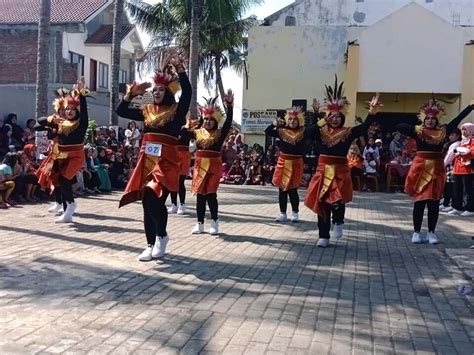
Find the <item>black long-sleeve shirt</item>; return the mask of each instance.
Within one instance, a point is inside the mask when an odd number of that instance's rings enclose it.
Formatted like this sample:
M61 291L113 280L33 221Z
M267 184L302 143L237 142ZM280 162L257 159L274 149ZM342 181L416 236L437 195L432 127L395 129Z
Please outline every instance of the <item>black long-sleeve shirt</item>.
M281 152L285 154L294 155L305 155L305 139L312 139L317 134L318 130L317 125L310 125L305 127L303 134L303 138L295 144L292 144L283 140L279 133L279 127L276 126L272 124L265 129L265 133L270 136L280 139L279 147Z
M416 131L416 127L417 126L403 123L401 123L396 125L396 130L401 133L412 138L416 141L418 151L442 152L445 141L443 141L436 145L428 143L419 136ZM469 115L474 108L474 105L468 105L461 113L445 125L447 135L451 132L460 124L463 119Z
M186 115L188 111L192 94L192 88L186 73L183 72L178 74L182 92L176 111L174 118L164 126L160 127L148 127L146 124L144 128L144 133L159 133L178 137L182 127L186 121ZM144 121L145 117L140 109L130 108L129 107L130 102L122 100L115 111L119 116L136 121Z
M58 140L59 145L70 145L83 144L89 121L88 114L86 98L82 95L79 95L80 104L79 117L79 124L73 131L68 134L60 133L57 134ZM46 117L42 117L37 120L39 125L35 126L35 130L41 130L43 128L57 130L59 126L53 122L48 122Z
M220 136L212 145L208 147L204 147L200 146L199 142L196 141L198 151L199 150L208 150L220 152L231 127L233 120L233 106L231 106L226 108L226 118L223 125L220 130ZM183 127L181 131L180 137L189 144L189 140L196 138L194 129L189 130Z

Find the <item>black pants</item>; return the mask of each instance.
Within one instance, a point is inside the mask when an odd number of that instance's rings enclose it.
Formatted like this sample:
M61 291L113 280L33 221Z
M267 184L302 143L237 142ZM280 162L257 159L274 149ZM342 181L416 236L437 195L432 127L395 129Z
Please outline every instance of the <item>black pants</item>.
M452 182L446 182L445 185L443 195L443 206L446 207L450 206L451 204L452 199L454 190L454 183Z
M59 177L59 182L62 201L63 202L63 206L65 206L65 203L72 203L74 202L73 189L72 187L76 180L74 176L74 178L70 180L62 176Z
M213 193L204 195L202 194L197 194L197 203L196 207L197 217L198 222L204 223L205 214L206 210L206 201L208 205L211 215L211 219L215 221L218 220L218 202L216 193Z
M332 218L332 224L344 224L345 208L345 203L336 203L331 205L324 203L323 208L325 212L324 216L319 214L318 215L318 222L319 238L326 239L330 239L331 216Z
M288 196L289 195L292 208L292 211L298 213L299 211L299 196L296 188L284 191L280 187L279 192L279 198L280 212L285 214L287 210L287 206Z
M92 190L99 187L101 184L99 176L97 172L93 171L91 171L91 173L90 177L88 173L83 173L84 181L85 187Z
M184 175L180 175L179 182L179 196L180 202L181 204L185 204L186 193L185 182L186 176ZM178 192L170 192L170 193L172 204L177 205L177 198Z
M474 193L473 188L474 178L474 174L470 174L466 175L454 175L454 183L453 196L452 207L460 211L466 210L464 211L474 212ZM463 205L464 197L464 193L467 197L465 206Z
M424 214L425 206L429 207L428 208L428 232L434 232L436 227L439 215L439 200L425 200L421 201L416 201L414 204L413 213L413 217L414 231L418 233L420 232L422 224Z
M149 188L145 188L144 196L142 202L144 213L144 227L148 245L154 245L157 236L162 237L167 236L166 226L167 228L168 215L165 203L169 193L164 187L162 196L158 198L155 192Z

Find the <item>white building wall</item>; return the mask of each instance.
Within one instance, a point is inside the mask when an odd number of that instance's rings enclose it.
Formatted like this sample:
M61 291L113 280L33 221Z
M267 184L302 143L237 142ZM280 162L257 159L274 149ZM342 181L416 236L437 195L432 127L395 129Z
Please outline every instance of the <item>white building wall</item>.
M359 1L353 0L300 0L289 6L287 10L282 13L279 18L272 23L273 26L284 26L286 16L295 16L297 26L329 24L336 25L369 26L410 3L416 3L433 12L447 21L455 25L468 26L474 25L474 0L434 0L430 1L424 0L363 0Z

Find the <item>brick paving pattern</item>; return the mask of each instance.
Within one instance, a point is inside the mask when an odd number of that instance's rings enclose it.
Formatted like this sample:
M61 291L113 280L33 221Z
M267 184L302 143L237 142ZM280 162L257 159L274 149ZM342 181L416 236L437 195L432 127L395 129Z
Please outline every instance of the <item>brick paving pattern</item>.
M45 205L29 205L0 212L0 353L65 353L208 354L214 353L237 354L355 354L416 353L473 354L474 320L471 303L456 291L460 281L459 273L444 253L444 248L467 248L471 243L472 223L458 223L460 218L441 216L438 231L441 242L438 246L411 244L411 204L406 195L374 193L357 194L347 211L344 238L326 249L316 248L316 217L301 205L301 223L278 224L272 219L278 214L277 191L272 187L222 186L219 193L221 236L189 234L194 224L194 198L188 196L191 215L186 217L173 215L169 217L170 242L167 256L163 260L144 263L135 260L144 247L141 206L137 203L118 210L119 193L79 199L75 223L68 225L55 225Z

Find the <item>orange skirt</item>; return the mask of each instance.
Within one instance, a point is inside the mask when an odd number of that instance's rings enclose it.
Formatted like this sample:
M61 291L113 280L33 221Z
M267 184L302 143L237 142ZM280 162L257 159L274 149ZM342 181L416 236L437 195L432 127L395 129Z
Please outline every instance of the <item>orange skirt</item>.
M305 198L305 205L314 212L324 216L324 210L321 204L333 204L340 201L347 203L351 201L353 191L350 170L347 164L347 158L343 157L320 155L316 172L309 185Z
M69 180L73 179L82 168L84 164L85 157L83 144L71 145L61 145L55 144L52 150L46 159L41 164L36 173L39 185L44 189L49 189L52 191L58 183L59 176L62 176Z
M163 192L163 188L175 193L179 188L179 159L177 145L177 138L163 134L151 133L146 133L143 138L142 144L137 164L125 189L124 194L120 200L119 207L123 206L143 198L145 187L150 188L156 193L157 197L161 197ZM145 153L146 143L150 143L161 144L161 156L150 155Z
M184 176L188 176L191 164L191 161L192 157L188 146L178 146L178 150L180 167L180 175Z
M443 154L439 152L430 152L418 151L408 172L405 183L405 192L415 200L413 201L432 200L438 200L442 199L446 177L443 158Z
M195 163L193 172L192 191L193 194L203 194L203 195L217 192L222 174L222 168L221 153L214 151L199 150L196 152Z
M303 158L299 155L292 155L280 153L275 170L272 181L274 185L285 191L299 187L301 183L303 175Z

